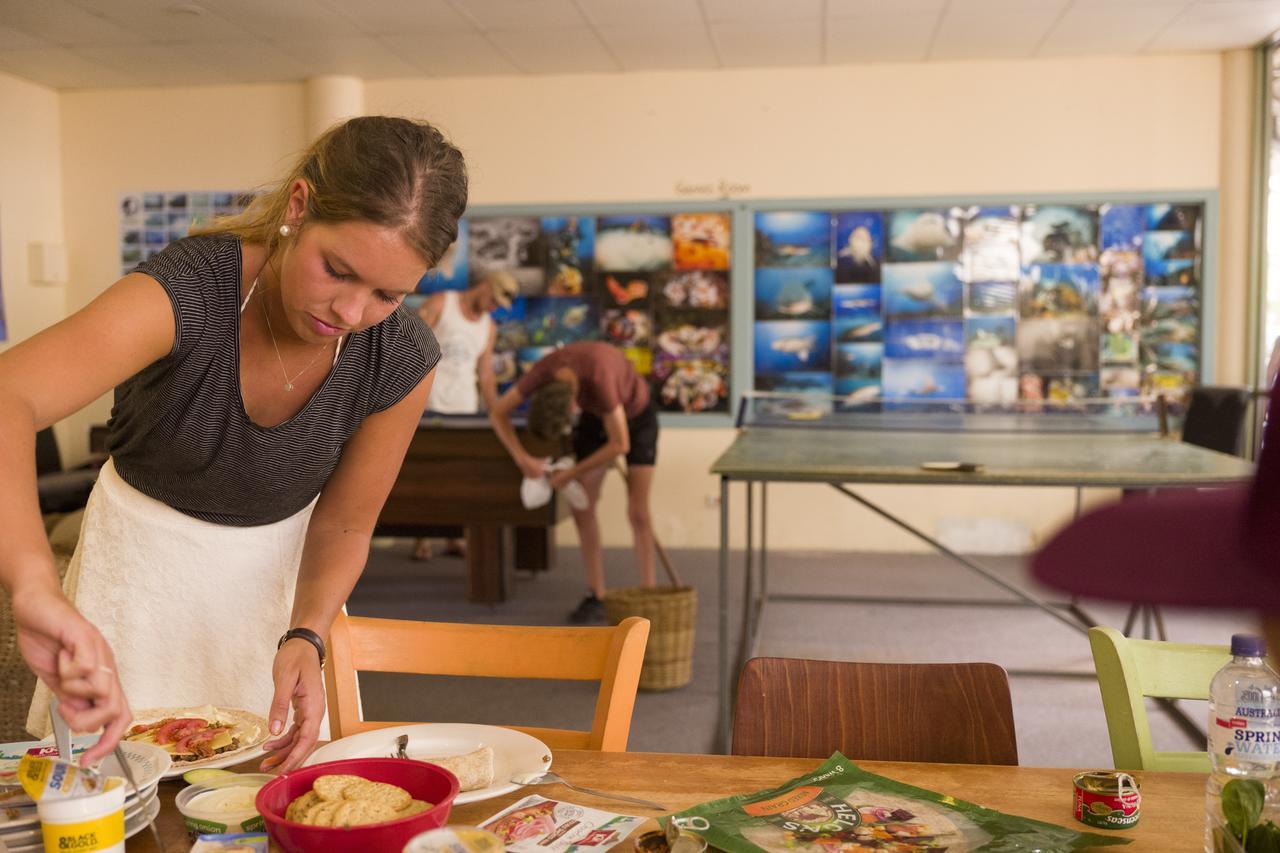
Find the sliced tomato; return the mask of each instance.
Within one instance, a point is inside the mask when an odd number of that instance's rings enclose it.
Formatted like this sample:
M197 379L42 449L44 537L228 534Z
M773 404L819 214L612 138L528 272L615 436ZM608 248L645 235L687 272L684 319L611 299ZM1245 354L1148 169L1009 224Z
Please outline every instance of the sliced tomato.
M225 727L218 728L208 728L189 734L177 743L174 750L176 755L203 754L200 746L212 740L218 735L229 730Z
M159 744L165 744L174 743L202 729L207 726L207 721L199 718L178 718L165 723L157 732L155 741Z

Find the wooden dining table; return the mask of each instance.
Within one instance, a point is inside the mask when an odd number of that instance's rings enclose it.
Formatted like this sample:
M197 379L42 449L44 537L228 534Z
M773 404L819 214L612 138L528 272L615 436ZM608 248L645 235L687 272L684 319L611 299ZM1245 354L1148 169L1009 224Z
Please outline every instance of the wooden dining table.
M815 769L822 761L809 759L650 753L606 753L564 749L555 751L553 769L570 782L603 791L627 794L665 804L670 812L735 794L746 794L771 788ZM929 764L867 761L856 763L865 770L1004 812L1087 831L1072 815L1072 779L1078 769ZM1191 773L1147 772L1137 774L1142 786L1142 815L1137 827L1127 830L1098 832L1132 840L1128 846L1101 849L1139 853L1178 853L1203 850L1205 776ZM664 813L583 794L556 784L529 788L453 808L450 824L477 825L530 792L618 813L655 817ZM156 822L168 853L186 853L192 845L173 799L185 784L176 779L159 785L163 807ZM143 832L128 840L128 853L149 853L158 849L149 832ZM256 760L231 769L244 772L256 772Z

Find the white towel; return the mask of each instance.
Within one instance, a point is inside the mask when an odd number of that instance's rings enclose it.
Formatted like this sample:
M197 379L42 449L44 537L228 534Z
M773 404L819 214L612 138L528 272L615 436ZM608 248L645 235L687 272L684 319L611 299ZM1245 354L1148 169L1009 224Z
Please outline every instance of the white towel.
M566 456L552 462L548 459L544 460L544 476L536 478L524 477L521 487L521 500L526 509L534 509L544 506L550 502L552 491L548 475L553 472L572 468L575 460ZM560 490L573 509L581 511L586 509L589 503L585 490L577 480L572 480Z

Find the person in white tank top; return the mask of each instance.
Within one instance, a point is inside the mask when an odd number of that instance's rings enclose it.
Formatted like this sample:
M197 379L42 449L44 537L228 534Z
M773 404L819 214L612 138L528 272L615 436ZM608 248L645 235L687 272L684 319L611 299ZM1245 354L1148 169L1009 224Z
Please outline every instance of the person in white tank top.
M419 315L432 329L441 347L442 357L428 402L428 410L443 414L477 414L480 410L480 398L484 400L486 411L496 399L496 382L492 360L497 331L490 314L499 308L507 308L518 291L518 285L513 276L504 271L493 271L463 292L443 291L430 296L419 309Z
M443 291L430 296L419 309L419 315L432 329L439 343L442 355L427 405L428 411L444 414L478 414L482 397L487 411L491 408L497 396L493 357L497 329L490 314L496 309L509 307L518 290L518 283L510 273L498 270L491 272L464 291ZM413 558L420 560L431 559L432 551L428 539L418 539ZM454 539L447 544L445 554L465 555L464 541Z

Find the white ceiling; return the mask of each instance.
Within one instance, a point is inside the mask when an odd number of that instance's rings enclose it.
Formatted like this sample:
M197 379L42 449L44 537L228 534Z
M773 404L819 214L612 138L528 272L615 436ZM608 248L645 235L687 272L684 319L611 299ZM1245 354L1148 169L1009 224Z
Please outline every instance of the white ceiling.
M346 74L366 78L534 74L1049 57L1217 50L1255 45L1280 28L1280 0L195 0L0 0L0 71L56 88L76 88L293 81L322 74Z

